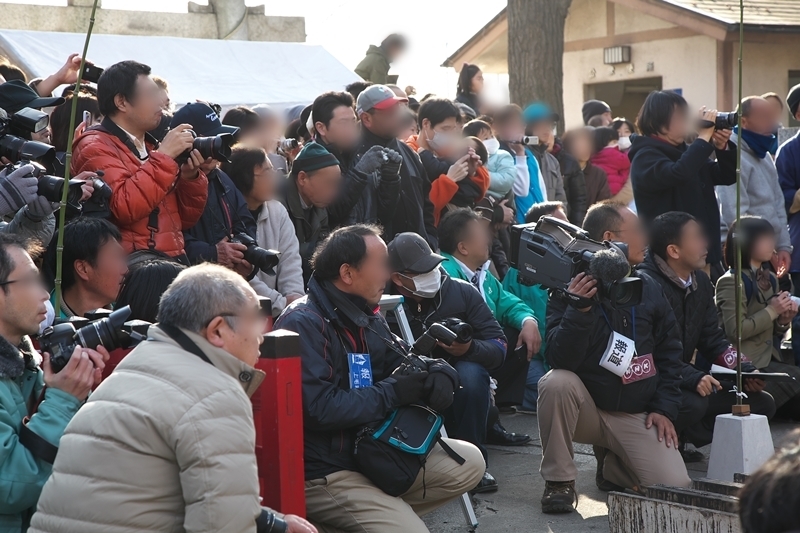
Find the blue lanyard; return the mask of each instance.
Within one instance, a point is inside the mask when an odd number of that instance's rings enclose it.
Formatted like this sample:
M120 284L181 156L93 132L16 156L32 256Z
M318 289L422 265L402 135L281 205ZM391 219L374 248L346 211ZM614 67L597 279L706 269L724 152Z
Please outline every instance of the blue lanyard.
M632 320L633 340L635 345L636 341L636 337L635 320L636 322L635 313L635 306L631 310ZM607 324L613 333L614 329L602 305L599 305L599 307Z

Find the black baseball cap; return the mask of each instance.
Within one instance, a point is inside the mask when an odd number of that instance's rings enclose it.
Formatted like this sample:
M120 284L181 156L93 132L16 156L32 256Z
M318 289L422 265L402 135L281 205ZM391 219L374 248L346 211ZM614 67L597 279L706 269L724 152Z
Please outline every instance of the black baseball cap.
M33 89L21 80L13 80L0 84L0 107L10 115L15 113L26 107L36 109L61 105L65 102L65 99L60 97L42 97Z
M792 116L796 115L798 107L800 104L800 83L791 88L788 94L787 99L787 104L791 112Z
M205 103L196 102L187 104L174 113L170 123L170 128L174 128L182 124L190 124L194 132L199 136L209 137L224 133L236 134L240 129L233 126L223 125L218 115L215 110Z
M393 272L411 272L416 274L420 274L430 272L446 259L444 257L433 252L426 240L416 233L410 232L397 234L388 246L389 261Z

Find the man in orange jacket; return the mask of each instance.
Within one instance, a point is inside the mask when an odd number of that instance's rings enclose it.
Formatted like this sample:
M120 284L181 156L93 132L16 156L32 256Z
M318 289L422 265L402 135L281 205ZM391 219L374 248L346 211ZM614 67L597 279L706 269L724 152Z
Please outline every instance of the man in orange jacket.
M123 247L129 252L142 250L162 253L185 260L183 232L196 224L203 212L207 197L207 178L199 168L203 160L199 152L192 149L194 136L190 125L183 124L169 131L160 145L148 132L159 125L162 112L159 88L150 76L150 67L133 61L123 61L105 69L98 82L98 101L100 112L105 118L100 126L90 128L79 135L73 145L74 156L71 167L73 175L88 170L104 170L104 179L113 191L110 201L111 220L121 229ZM179 163L182 155L185 162Z

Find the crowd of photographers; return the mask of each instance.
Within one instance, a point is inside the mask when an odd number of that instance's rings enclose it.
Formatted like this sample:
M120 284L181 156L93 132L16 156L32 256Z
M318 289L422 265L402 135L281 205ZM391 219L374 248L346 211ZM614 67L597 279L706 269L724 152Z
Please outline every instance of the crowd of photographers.
M483 76L476 65L463 66L455 101L428 95L417 102L411 89L387 85L389 64L405 48L403 38L392 36L370 50L357 71L367 80L320 95L311 105L278 111L267 105L222 109L198 100L173 111L167 82L134 60L87 70L87 83L75 87L80 58L73 54L56 74L30 83L10 64L0 67L0 158L0 408L0 528L4 531L112 531L181 529L188 531L428 531L420 516L467 492L496 492L485 445L525 446L531 437L507 432L499 412L537 414L543 451L544 513L572 512L577 499L573 442L592 444L597 460L596 485L603 490L639 489L650 484L689 486L685 463L703 459L697 448L711 443L716 415L726 413L744 392L753 413L800 420L800 383L747 376L740 392L726 373L736 366L735 268L742 264L744 372L800 376L800 351L781 341L799 313L793 282L800 273L800 232L800 136L778 147L776 134L785 107L800 120L800 85L784 99L772 94L744 99L739 133L735 113L691 112L680 94L659 91L649 94L635 123L614 116L606 103L591 99L581 109L586 126L555 135L559 117L546 102L494 107L482 99ZM259 506L250 396L264 377L254 367L269 314L277 327L300 333L305 431L304 450L307 521ZM734 227L737 141L742 144L742 220ZM67 187L63 244L55 232L63 188ZM383 316L381 298L401 295L401 312ZM115 349L142 343L123 359Z

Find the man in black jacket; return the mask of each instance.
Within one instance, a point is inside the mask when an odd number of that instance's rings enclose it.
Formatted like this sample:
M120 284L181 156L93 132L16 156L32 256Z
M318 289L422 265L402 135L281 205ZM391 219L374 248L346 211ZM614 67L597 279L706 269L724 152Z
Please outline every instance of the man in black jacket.
M354 225L336 230L328 236L313 257L314 275L309 283L307 296L291 304L276 321L275 327L297 332L300 336L303 379L304 443L306 498L309 519L323 530L354 532L388 532L427 531L417 515L429 512L469 490L480 481L485 465L478 449L468 443L452 439L446 441L466 462L461 466L437 445L428 457L425 467L410 490L399 498L386 495L358 471L353 456L355 434L363 426L383 420L391 411L403 405L425 402L435 409L444 409L451 403L459 379L453 368L442 361L428 360L428 371L403 375L394 371L406 360L408 347L391 333L384 319L376 310L389 278L386 247L376 226ZM365 358L371 366L371 375L361 384L354 380L351 366L352 354Z
M681 366L681 406L675 427L682 441L701 447L711 443L716 415L731 413L731 408L736 402L736 395L729 392L735 387L732 380L720 382L691 362L697 350L698 356L725 368L736 368L736 355L720 325L714 298L714 289L707 275L701 270L705 264L707 253L707 241L702 228L693 216L682 212L668 212L655 218L650 227L650 249L645 260L638 268L640 277L651 280L660 285L675 314L683 346ZM776 409L773 397L763 390L764 381L748 379L744 385L752 412L772 418ZM687 452L680 448L686 462L703 460L700 451ZM757 371L752 363L746 362L742 367L747 371Z
M438 265L446 258L434 253L422 237L413 233L401 233L388 245L393 289L404 296L404 307L414 338L418 338L432 323L441 323L449 319L456 319L471 328L469 340L455 342L450 346L441 345L433 351L433 355L445 359L458 371L461 387L456 390L453 404L446 414L448 434L471 443L479 447L485 459L489 459L484 447L490 403L490 372L500 367L504 360L507 348L507 341L502 329L480 294L470 283L449 277ZM487 472L474 492L489 492L497 490L497 481Z
M245 245L229 242L236 234L244 233L256 239L256 223L247 207L246 201L227 174L218 168L219 162L213 159L205 162L201 168L208 178L208 199L203 214L195 226L184 231L185 251L191 264L199 264L203 262L213 262L231 269L249 279L253 273L253 266L245 260L243 253L246 249ZM170 126L175 127L181 124L190 124L198 137L212 137L223 133L236 134L239 128L223 125L215 111L205 103L190 103L181 108L172 118Z
M625 489L655 484L685 487L691 483L677 448L678 440L674 427L681 401L681 343L674 316L660 286L644 277L642 302L630 309L616 309L606 301L596 301L597 283L589 274L580 273L570 283L567 292L580 298L576 300L554 291L547 308L547 344L545 356L552 369L539 382L538 417L543 449L541 473L546 482L541 508L545 513L571 512L576 498L575 487L576 470L572 442L587 443L610 451L597 459L604 479ZM584 227L592 236L611 232L623 239L641 231L634 217L597 216L617 206L601 205L589 210ZM634 359L620 358L623 351Z
M423 236L433 249L439 248L433 214L434 209L430 198L431 182L417 154L404 143L396 139L402 128L402 103L408 100L396 96L386 85L371 85L358 96L356 111L362 126L361 144L357 152L357 160L365 156L373 146L388 148L400 154L402 161L400 169L400 191L391 197L379 189L376 177L372 186L368 187L353 210L352 221L379 221L384 229L384 236L388 242L401 232L414 232Z
M553 137L552 144L547 145L549 153L555 157L559 163L564 185L565 193L567 198L568 216L570 222L578 226L582 225L588 206L586 184L584 174L577 160L569 153L564 149L563 144L558 137Z
M400 170L402 158L395 150L374 145L356 161L355 153L360 141L357 121L354 110L354 100L348 92L328 92L317 97L312 105L311 118L314 124L311 133L315 141L324 147L337 158L343 178L342 186L335 201L327 207L331 227L355 223L382 222L390 220L393 214L400 188ZM379 202L376 219L370 219L354 216L353 208L359 201L368 185L372 185L376 189Z
M716 111L703 111L699 117L707 121L699 127L698 138L690 145L686 145L685 138L692 125L687 103L683 97L671 91L656 91L647 97L636 124L642 135L634 136L629 154L631 161L630 175L638 214L647 226L658 215L671 211L683 211L697 217L709 240L708 271L714 281L723 273L720 231L720 213L714 187L718 185L730 185L736 183L736 148L730 141L731 130L715 130L713 125L716 115Z

